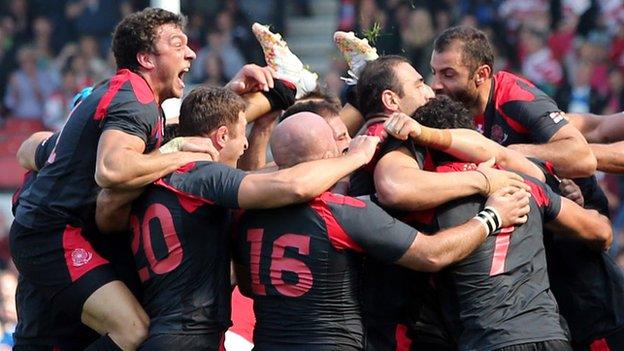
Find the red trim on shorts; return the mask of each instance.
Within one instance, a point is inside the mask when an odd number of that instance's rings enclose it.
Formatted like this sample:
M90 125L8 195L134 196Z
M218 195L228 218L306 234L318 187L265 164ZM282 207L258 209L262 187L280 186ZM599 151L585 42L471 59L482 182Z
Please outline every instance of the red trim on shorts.
M328 237L333 247L338 250L351 249L357 252L365 252L346 232L334 216L325 199L333 199L334 195L326 192L312 201L310 204L311 208L323 219L326 225ZM328 201L332 203L336 201ZM353 200L360 201L355 199Z
M95 268L108 263L108 261L100 256L93 248L91 244L87 241L81 233L82 232L82 228L67 225L63 233L63 246L65 259L72 283Z
M505 270L505 264L506 258L509 248L510 243L511 235L514 230L514 227L507 227L501 229L500 233L496 236L494 252L493 256L492 265L490 271L490 276L491 276L503 273Z
M590 345L590 351L611 351L611 350L605 338L600 338L602 339L597 339L593 341Z
M407 326L402 324L397 324L395 332L396 349L394 350L399 351L408 351L411 349L412 341L408 336L407 333Z

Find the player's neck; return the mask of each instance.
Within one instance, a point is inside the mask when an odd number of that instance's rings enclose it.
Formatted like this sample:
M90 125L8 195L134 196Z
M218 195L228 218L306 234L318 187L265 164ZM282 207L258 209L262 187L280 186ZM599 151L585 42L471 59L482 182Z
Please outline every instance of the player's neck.
M489 100L490 91L494 80L490 78L485 81L478 89L478 98L475 105L470 109L471 116L478 116L484 114Z
M158 105L160 106L163 100L159 95L158 91L157 80L153 79L152 78L150 74L144 71L137 71L138 75L142 77L146 82L150 88Z

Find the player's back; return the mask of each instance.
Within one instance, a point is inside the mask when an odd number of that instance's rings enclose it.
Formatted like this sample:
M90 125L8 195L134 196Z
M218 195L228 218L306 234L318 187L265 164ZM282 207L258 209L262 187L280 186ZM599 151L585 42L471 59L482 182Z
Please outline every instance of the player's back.
M76 221L94 216L95 200L99 189L94 179L97 149L100 136L105 129L117 129L142 138L146 143L146 152L153 150L159 142L161 128L159 110L152 94L146 82L136 74L126 70L122 70L107 83L102 85L75 107L60 134L51 155L39 172L31 187L20 195L20 205L16 214L17 221L24 226L46 228L50 225L67 223L80 224Z
M578 239L555 234L547 231L545 237L545 243L550 283L554 295L559 305L561 314L566 320L570 329L572 341L581 344L590 344L592 340L610 335L622 328L624 324L624 273L607 253L590 248L587 244ZM581 189L584 199L584 207L596 210L605 216L609 216L608 202L604 193L597 183L596 176L574 180Z
M542 183L534 179L526 180L532 187L531 210L526 224L512 228L503 228L498 235L491 236L475 251L463 260L442 271L437 279L445 316L450 323L461 350L493 350L510 345L551 340L567 340L566 335L561 326L556 302L549 289L543 240L543 221L551 220L559 211L557 197ZM441 229L457 225L466 221L481 209L485 200L479 196L474 196L454 201L438 209L438 222Z
M150 336L156 334L187 333L220 333L230 325L230 274L227 225L228 212L225 208L212 204L208 201L156 185L152 185L134 202L131 219L133 230L132 248L134 253L136 267L142 282L143 290L142 305L150 317Z
M327 193L309 203L268 210L245 211L237 222L235 244L235 261L241 273L239 280L245 293L253 298L256 321L254 336L255 350L361 350L363 346L363 334L358 295L358 280L361 260L356 252L336 249L331 240L342 241L344 245L355 247L336 219L330 206L323 198L335 196Z

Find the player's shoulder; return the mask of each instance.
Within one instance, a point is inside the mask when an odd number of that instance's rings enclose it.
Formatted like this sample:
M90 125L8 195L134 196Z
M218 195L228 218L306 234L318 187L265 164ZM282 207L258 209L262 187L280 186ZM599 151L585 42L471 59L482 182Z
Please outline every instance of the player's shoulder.
M535 100L536 96L543 94L533 83L521 77L511 73L503 71L499 71L493 76L495 87L495 95L499 105L509 101L531 101Z
M102 99L107 100L124 105L135 105L139 107L144 107L150 109L157 109L158 107L153 92L145 80L138 74L127 69L122 69L115 74L106 85L99 89L103 89L101 95Z

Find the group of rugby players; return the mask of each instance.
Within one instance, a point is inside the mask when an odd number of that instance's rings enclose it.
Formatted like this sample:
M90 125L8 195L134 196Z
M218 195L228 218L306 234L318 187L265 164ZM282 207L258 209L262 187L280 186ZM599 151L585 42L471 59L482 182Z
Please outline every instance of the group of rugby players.
M348 104L320 91L316 75L308 71L279 36L258 23L251 28L263 47L268 67L247 65L224 87L197 87L184 98L177 121L165 120L160 105L165 99L183 96L183 78L195 56L184 33L184 17L159 9L146 9L126 17L114 31L112 48L118 68L117 74L80 97L61 133L36 132L19 148L18 159L29 172L14 199L15 220L9 233L13 258L20 274L17 294L18 324L15 334L15 350L221 350L230 319L230 296L234 283L255 302L254 350L624 350L624 276L604 252L613 240L606 201L592 174L598 169L620 173L623 166L620 144L588 144L581 131L596 141L619 137L617 115L602 117L565 114L533 84L508 72L494 73L492 49L483 33L471 27L452 27L437 37L431 59L433 82L430 87L405 58L379 55L368 43L350 33L336 32L334 39L350 67ZM267 164L266 153L269 144L274 161ZM253 127L247 137L246 124L253 121Z

